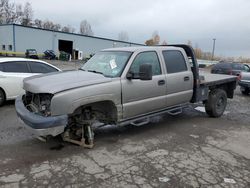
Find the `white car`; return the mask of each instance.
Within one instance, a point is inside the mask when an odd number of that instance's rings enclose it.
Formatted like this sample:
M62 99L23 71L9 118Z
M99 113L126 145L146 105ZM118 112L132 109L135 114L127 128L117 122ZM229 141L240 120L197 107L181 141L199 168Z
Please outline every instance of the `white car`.
M33 76L38 74L54 72L61 71L60 69L54 66L43 61L39 60L20 58L0 58L0 107L5 101L6 100L12 100L16 98L18 96L24 93L24 90L22 89L23 79L27 77Z

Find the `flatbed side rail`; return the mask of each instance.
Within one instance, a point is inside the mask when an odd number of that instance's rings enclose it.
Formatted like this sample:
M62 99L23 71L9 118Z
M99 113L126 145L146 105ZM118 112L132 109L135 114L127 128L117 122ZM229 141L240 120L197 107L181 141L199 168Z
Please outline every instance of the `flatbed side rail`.
M208 93L212 90L217 89L222 89L226 91L228 99L229 98L233 98L234 92L235 88L236 90L237 83L237 79L236 77L232 77L230 78L218 79L216 80L202 81L200 85L199 93L198 97L200 101L204 101L206 94L208 97ZM204 96L201 95L204 94ZM205 91L205 95L204 93Z

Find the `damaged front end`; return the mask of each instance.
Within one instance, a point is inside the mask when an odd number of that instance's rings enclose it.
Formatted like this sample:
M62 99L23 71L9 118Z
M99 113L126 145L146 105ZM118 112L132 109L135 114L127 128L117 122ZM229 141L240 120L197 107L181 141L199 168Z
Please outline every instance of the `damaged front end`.
M53 94L46 93L42 93L36 94L37 93L26 92L26 94L17 98L15 104L17 114L20 118L31 131L41 140L46 141L49 136L54 136L61 135L64 141L79 145L88 148L92 148L94 145L94 134L92 129L93 119L90 109L85 109L79 114L75 114L69 117L68 115L52 116L51 109L51 101L53 97Z
M53 94L44 93L40 94L35 94L30 92L26 92L26 95L23 96L23 100L24 104L29 111L33 113L41 115L46 117L51 116L51 110L50 108L51 100L53 96Z
M29 130L33 133L38 136L46 137L49 136L56 136L64 132L66 125L67 127L68 121L68 115L51 116L51 110L50 106L51 100L53 96L52 94L36 94L28 92L26 92L26 95L20 96L16 98L15 105L16 111L18 116L24 123Z

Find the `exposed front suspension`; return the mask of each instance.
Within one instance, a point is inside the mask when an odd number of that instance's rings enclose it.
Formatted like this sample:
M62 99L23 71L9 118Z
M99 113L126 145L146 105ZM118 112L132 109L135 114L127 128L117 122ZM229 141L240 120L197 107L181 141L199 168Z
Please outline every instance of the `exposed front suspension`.
M94 147L94 134L92 130L91 131L91 127L89 124L86 129L88 131L84 131L85 128L83 126L82 130L83 130L81 134L82 134L82 136L80 140L78 139L74 139L69 135L71 135L70 133L70 129L66 130L63 134L63 139L64 141L72 143L86 148L90 148L90 149Z
M94 119L91 114L91 110L89 109L84 109L79 117L75 117L75 124L66 129L62 136L63 140L86 148L93 148L94 146L94 134L92 126L94 121Z

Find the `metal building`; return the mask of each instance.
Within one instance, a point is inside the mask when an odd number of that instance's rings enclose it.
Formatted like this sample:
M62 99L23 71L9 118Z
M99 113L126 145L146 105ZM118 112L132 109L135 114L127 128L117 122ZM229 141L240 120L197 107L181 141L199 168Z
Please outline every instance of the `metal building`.
M140 46L144 44L133 43L110 39L98 37L82 35L81 34L69 33L59 31L55 31L25 26L13 24L8 24L4 25L0 25L0 54L7 54L20 55L25 53L26 49L36 49L39 54L41 54L46 50L52 50L57 53L59 53L59 51L63 51L69 53L74 57L76 52L82 51L83 56L87 56L100 50L106 48L118 47L135 46Z

